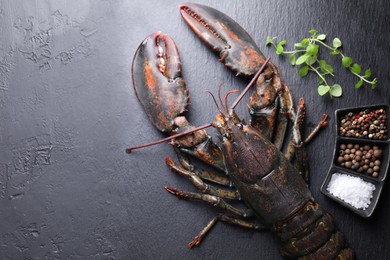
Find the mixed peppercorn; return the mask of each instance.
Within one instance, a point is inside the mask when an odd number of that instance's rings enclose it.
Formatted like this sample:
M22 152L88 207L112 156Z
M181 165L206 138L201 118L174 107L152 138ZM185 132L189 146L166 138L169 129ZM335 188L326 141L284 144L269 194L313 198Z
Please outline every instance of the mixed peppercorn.
M356 113L350 112L341 118L339 132L341 136L371 139L382 140L387 139L388 134L387 123L387 118L386 111L383 109L370 110L366 109L366 110Z
M341 166L353 170L359 173L363 173L373 177L378 177L381 163L382 151L378 146L362 145L348 143L350 144L341 144L339 148L339 152L337 162Z

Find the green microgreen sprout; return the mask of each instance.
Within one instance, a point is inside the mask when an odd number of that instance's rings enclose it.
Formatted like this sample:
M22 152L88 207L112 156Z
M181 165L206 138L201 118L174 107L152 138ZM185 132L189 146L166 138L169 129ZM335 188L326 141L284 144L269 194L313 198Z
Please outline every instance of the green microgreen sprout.
M342 88L338 83L331 85L327 82L327 76L335 77L334 71L333 67L324 60L318 58L318 54L320 46L330 50L330 55L340 55L342 66L348 69L354 75L360 79L356 84L354 88L358 89L365 83L373 89L377 87L377 78L370 80L371 70L367 69L364 73L364 75L361 75L362 70L360 65L353 62L352 58L345 55L339 49L342 45L340 38L334 38L332 42L332 46L330 46L324 42L326 39L326 34L318 34L318 31L313 29L309 31L311 38L305 38L300 42L294 44L294 50L288 51L283 50L286 43L286 39L276 43L276 37L267 36L266 41L267 46L271 45L274 46L278 55L288 55L291 66L300 65L299 74L300 77L304 77L311 71L315 73L319 78L318 94L322 96L329 92L330 97L340 97L342 94Z

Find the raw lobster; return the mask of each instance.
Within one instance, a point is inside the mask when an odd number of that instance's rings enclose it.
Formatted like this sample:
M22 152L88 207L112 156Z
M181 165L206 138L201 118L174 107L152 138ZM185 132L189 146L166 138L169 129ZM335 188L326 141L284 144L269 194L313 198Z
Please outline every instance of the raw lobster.
M305 105L303 99L299 101L297 110L294 109L292 96L289 88L281 78L278 68L265 58L247 32L228 16L210 7L192 3L180 6L181 15L196 34L220 56L220 60L237 74L253 78L251 83L255 81L255 87L248 106L252 119L247 126L236 114L234 109L239 99L229 108L227 100L231 90L225 96L225 104L219 93L220 104L214 99L219 111L214 123L198 128L191 125L185 116L189 100L188 91L181 75L181 63L175 43L171 37L160 32L151 34L141 44L137 50L133 62L133 85L138 98L151 121L159 130L170 134L181 165L176 164L172 158L167 158L166 163L171 169L188 178L202 193L190 193L166 186L167 191L181 198L204 201L227 210L231 214L217 214L188 246L196 246L218 220L253 229L270 229L282 241L281 255L290 258L317 259L354 259L354 251L347 244L342 233L337 229L331 215L323 211L315 201L308 187L309 175L304 146L326 123L326 115L304 142L301 135L302 122L305 115ZM227 175L205 170L191 164L186 154L194 156ZM215 144L203 128L211 125L219 132L222 146L222 150ZM291 137L283 152L281 150L289 121L292 126ZM243 209L232 206L227 200L242 200L248 208ZM235 188L234 190L222 188L209 184L204 181ZM144 146L128 148L130 151Z

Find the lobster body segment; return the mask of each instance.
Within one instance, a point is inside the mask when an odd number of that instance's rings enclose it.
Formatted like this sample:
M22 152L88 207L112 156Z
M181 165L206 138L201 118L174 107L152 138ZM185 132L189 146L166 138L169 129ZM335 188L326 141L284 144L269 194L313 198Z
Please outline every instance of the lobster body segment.
M313 199L311 193L306 184L295 168L271 142L250 126L242 126L242 130L236 125L232 125L230 128L233 140L224 138L223 145L228 174L239 191L243 200L256 214L262 221L265 225L272 225L285 219L304 205L309 200Z

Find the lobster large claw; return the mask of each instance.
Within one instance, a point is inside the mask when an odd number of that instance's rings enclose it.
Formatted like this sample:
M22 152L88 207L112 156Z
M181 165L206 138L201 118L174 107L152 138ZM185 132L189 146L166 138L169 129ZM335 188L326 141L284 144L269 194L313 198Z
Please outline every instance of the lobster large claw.
M183 113L188 105L189 97L185 82L181 77L181 66L179 54L173 39L168 35L156 32L147 37L139 46L134 56L132 70L134 90L139 101L145 110L150 120L160 131L169 133L175 128L174 119Z
M139 46L134 56L132 67L133 86L137 97L144 109L151 122L162 132L170 134L174 134L188 131L196 128L188 122L184 114L187 110L189 102L189 97L185 82L181 76L181 66L179 54L174 40L168 35L160 32L155 32L148 36ZM174 140L172 144L183 152L190 154L211 165L223 171L225 170L224 160L221 151L218 146L213 143L210 136L203 130Z
M210 7L193 3L187 3L179 6L181 15L196 35L217 53L220 57L220 61L238 75L252 76L257 72L264 62L265 58L250 35L236 22L224 13ZM283 109L290 105L278 104L287 99L280 96L283 88L279 75L275 70L271 63L266 68L262 76L259 77L256 83L256 89L253 94L249 106L252 119L250 124L263 133L268 139L273 140L280 148L286 129L286 120L283 114L280 118L277 112L279 108ZM279 117L283 123L280 124L275 121Z
M222 62L234 72L238 75L253 76L259 69L265 60L263 55L249 34L237 23L227 15L217 10L207 6L193 3L186 3L179 6L181 15L194 32L209 46L220 56L220 61Z

